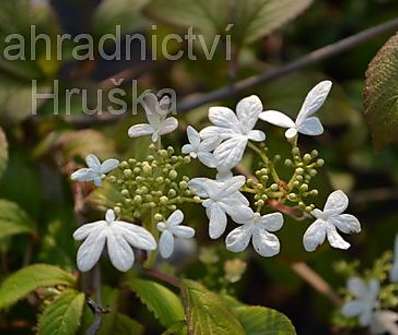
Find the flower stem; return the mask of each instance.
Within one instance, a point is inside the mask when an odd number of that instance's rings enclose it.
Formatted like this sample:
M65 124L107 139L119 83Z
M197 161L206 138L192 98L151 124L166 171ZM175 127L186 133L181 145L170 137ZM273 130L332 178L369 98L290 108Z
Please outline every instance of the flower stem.
M273 180L277 183L281 182L273 163L268 157L265 152L264 152L254 144L250 142L249 141L248 145L250 149L257 153L264 163L269 169L271 173Z

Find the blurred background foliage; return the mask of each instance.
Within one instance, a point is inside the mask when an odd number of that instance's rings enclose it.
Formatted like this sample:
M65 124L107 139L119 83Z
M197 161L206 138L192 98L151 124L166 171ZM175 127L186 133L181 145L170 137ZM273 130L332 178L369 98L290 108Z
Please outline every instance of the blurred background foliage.
M30 24L36 25L38 33L47 33L54 39L57 33L91 33L97 43L103 34L114 33L116 24L121 24L123 36L137 32L144 34L149 42L154 34L160 38L171 32L186 33L186 26L194 25L209 41L217 33L225 34L227 23L236 23L232 29L234 58L226 63L224 50L218 50L211 62L198 53L198 60L181 59L172 63L159 56L156 61L140 59L138 46L132 47L133 61L105 61L97 55L93 61L74 61L72 55L72 46L66 42L61 60L45 58L46 49L38 44L36 61L10 61L0 58L0 172L2 176L0 183L0 274L2 278L25 265L38 262L56 265L74 272L76 247L71 235L77 225L74 213L73 191L68 176L70 164L79 164L88 153L94 153L100 157L145 157L149 139L127 139L127 128L143 119L141 114L133 117L127 110L126 116L114 122L80 124L72 121L84 115L80 97L73 97L71 117L66 115L66 100L61 97L59 113L55 115L52 101L42 101L33 117L31 107L32 80L37 80L39 92L52 92L54 79L60 80L60 93L66 88L88 88L90 108L96 108L96 89L107 85L109 77L121 71L129 71L129 80L121 84L128 88L130 79L138 79L138 91L168 87L175 88L179 99L196 92L206 92L228 84L231 80L245 78L286 63L320 47L398 16L398 2L393 0L306 0L298 1L280 0L275 8L256 11L257 1L234 1L236 8L230 12L225 9L229 1L163 0L67 0L42 1L15 0L0 2L0 49L5 49L4 38L9 34L21 32L29 42ZM207 221L203 210L198 206L183 207L188 223L198 229L198 244L180 245L180 258L174 260L175 268L161 263L165 271L183 273L189 278L202 280L209 289L232 293L245 303L275 308L288 316L300 334L344 334L330 325L332 303L305 283L290 267L294 262L305 261L333 287L344 286L344 280L335 271L333 265L336 261L359 259L364 266L369 266L384 251L391 248L396 231L398 191L398 150L392 145L375 152L365 119L362 94L366 69L369 63L391 34L384 34L340 55L217 103L233 106L244 95L255 94L260 96L266 109L277 109L295 115L307 91L318 81L329 78L335 84L329 100L319 115L327 131L319 138L303 139L302 143L307 152L316 147L328 164L315 180L321 195L318 200L320 205L332 189L341 188L351 196L350 212L359 217L364 231L359 236L349 239L353 246L347 253L323 246L317 253L305 254L302 244L302 236L307 226L304 222L287 219L280 234L282 249L281 254L271 259L233 255L225 251L222 241L210 241L207 235ZM0 334L29 334L35 322L37 311L32 310L28 302L20 302L12 309L12 313L0 314ZM122 306L124 312L148 326L145 334L160 334L160 326L151 313L139 305L136 297L123 293ZM284 143L283 131L258 123L266 132L270 151L283 158L289 156L289 147ZM178 116L181 125L194 124L198 129L207 123L207 104ZM86 213L88 219L99 218L98 208L108 200L103 193L97 191L90 195L91 210ZM184 173L190 176L212 176L211 171L194 161ZM165 144L179 148L187 140L182 130L164 138ZM104 261L104 282L116 285L116 272ZM104 301L112 305L119 293L105 286ZM243 163L248 170L258 162L249 154ZM177 52L180 47L172 45L169 52ZM107 48L111 53L114 47L111 43ZM132 96L126 98L130 108Z

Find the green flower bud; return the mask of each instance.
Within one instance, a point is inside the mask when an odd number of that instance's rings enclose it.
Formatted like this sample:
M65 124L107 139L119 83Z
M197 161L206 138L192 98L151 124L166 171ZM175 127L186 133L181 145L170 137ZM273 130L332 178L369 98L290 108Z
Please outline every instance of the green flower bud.
M310 191L310 194L313 196L317 196L319 193L317 189L314 189Z
M171 170L169 174L169 178L173 180L177 178L178 174L176 170Z
M311 155L307 153L307 155L306 153L303 157L304 162L308 163L312 160L312 156Z
M152 151L155 151L156 149L156 145L152 143L149 145L149 149Z
M115 207L113 208L115 209L113 209L116 214L119 215L120 215L121 212L121 208L117 206Z
M311 212L313 208L310 206L306 206L305 209L306 212L309 213Z
M108 178L109 182L114 183L116 182L117 178L116 177L112 175L113 176L109 176Z
M140 218L141 217L141 213L138 209L136 210L135 210L133 214L134 218Z
M151 162L155 159L153 155L148 155L147 158L148 161Z
M136 163L136 159L130 158L128 160L129 165L135 165Z
M274 156L274 161L277 162L281 160L281 155L278 154Z
M299 155L300 153L300 151L298 147L294 147L292 150L292 154L295 155Z
M314 158L318 157L318 153L319 154L317 150L313 149L315 150L312 150L311 154L312 158Z
M176 190L172 189L171 188L168 192L168 197L172 198L176 196L177 194Z
M304 209L305 209L306 206L304 202L300 201L298 204L299 208Z
M324 165L325 161L322 159L318 159L316 163L316 164L318 167L322 167Z
M261 199L257 201L257 206L262 206L260 207L264 206L265 202L264 204L264 200Z
M188 183L186 181L182 181L179 183L179 187L183 190L186 190L188 187Z
M285 166L289 167L293 166L293 162L289 159L285 159L284 164Z
M143 167L143 171L144 175L148 176L152 174L152 168L149 164L148 162L144 162Z
M161 205L167 205L168 201L169 201L168 197L164 196L161 196L159 200Z
M302 175L304 174L304 169L300 167L298 168L296 168L295 172L297 173L295 174Z
M168 154L166 150L162 149L163 150L159 150L159 152L158 152L161 157L164 158L168 157Z
M289 193L287 197L288 199L288 200L292 201L296 201L297 199L297 195L294 193Z
M122 195L127 197L128 195L129 197L129 191L127 189L123 189L121 192Z
M315 176L317 175L318 171L315 169L311 169L309 172L310 176L314 177Z
M159 213L156 213L154 216L154 220L158 222L162 221L163 220L163 216Z
M299 192L307 192L308 190L308 184L303 184L301 185L299 190L301 191Z
M262 200L267 201L268 200L268 196L265 194L264 193L261 197Z
M185 156L184 159L184 163L189 164L191 162L191 158L188 154L188 156Z
M141 196L140 195L136 195L133 200L135 201L133 202L137 204L137 205L141 204L143 200Z
M135 175L137 175L141 173L141 169L139 167L135 167L133 171Z
M293 185L294 187L298 187L300 185L300 181L299 180L295 180L294 182L293 180ZM299 176L297 177L301 177L303 176Z
M156 183L159 184L163 184L164 182L164 178L160 176L156 178Z
M195 202L200 203L201 202L201 198L198 196L194 196L193 199Z
M170 160L171 160L172 163L174 163L178 162L178 157L176 156L172 156Z
M175 205L170 205L169 208L171 211L175 211L177 208L177 206Z
M274 182L271 186L271 190L273 191L277 191L279 188L277 184L275 183Z
M122 161L119 166L120 168L125 169L129 167L129 165L127 161Z
M167 151L170 155L174 154L175 151L173 147L171 146L169 146L167 147Z
M131 169L125 169L124 171L123 169L123 174L127 177L133 176L132 175L133 173Z

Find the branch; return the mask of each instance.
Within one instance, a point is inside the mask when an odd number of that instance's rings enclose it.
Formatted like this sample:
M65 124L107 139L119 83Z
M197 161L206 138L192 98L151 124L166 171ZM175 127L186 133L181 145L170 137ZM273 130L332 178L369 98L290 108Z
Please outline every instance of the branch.
M212 102L233 96L252 87L277 79L286 75L342 53L364 43L373 38L390 31L398 29L398 19L394 19L363 31L334 43L328 45L314 51L292 62L280 67L265 71L257 75L242 80L205 94L194 94L187 97L180 102L177 107L178 112L182 113ZM126 115L126 113L121 115L113 115L109 114L98 117L90 116L67 118L66 121L78 127L88 127L97 124L107 124L118 120Z

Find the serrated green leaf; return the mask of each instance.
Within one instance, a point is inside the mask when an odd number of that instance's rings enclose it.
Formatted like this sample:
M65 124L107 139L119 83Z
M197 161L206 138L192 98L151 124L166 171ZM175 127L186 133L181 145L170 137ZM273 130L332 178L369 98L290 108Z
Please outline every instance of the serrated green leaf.
M182 290L184 291L184 295L186 308L186 314L188 326L188 333L194 335L206 335L210 334L225 335L245 335L246 333L241 324L225 303L222 298L206 289L204 286L196 282L189 280L184 280Z
M214 37L215 34L231 34L233 39L239 44L250 43L268 34L277 28L281 26L304 11L312 2L311 0L204 0L154 0L146 7L145 11L149 16L164 22L174 25L186 27L192 26L200 31L209 37ZM229 24L233 24L232 30L226 32L226 29Z
M142 7L147 4L149 0L105 0L100 3L95 12L93 18L93 25L95 34L100 37L106 34L115 34L116 29L116 25L119 25L122 33L133 32L144 27L146 21L141 12Z
M0 309L3 309L12 305L30 293L38 288L58 285L62 285L72 287L76 284L76 278L71 274L63 270L58 267L44 264L36 264L24 268L14 273L5 280L3 282L0 287Z
M243 326L247 335L297 335L293 325L287 317L278 311L260 306L242 306L234 309L234 313L238 318Z
M7 139L4 132L2 128L0 126L0 177L2 176L7 166L8 160L8 144Z
M365 117L370 127L374 144L379 149L385 145L393 142L397 142L396 130L398 126L398 33L395 36L391 37L379 51L375 57L370 63L366 73L366 82L364 92Z
M109 334L126 335L140 335L144 334L144 327L138 322L123 314L119 313L116 315L115 322L115 327L112 331L112 333L107 333Z
M169 289L156 282L134 278L127 283L128 287L135 292L140 299L155 315L159 320L160 323L166 328L170 327L178 321L184 320L184 308L178 296Z
M79 328L81 320L85 298L84 294L74 290L66 290L53 302L45 308L44 312L40 315L38 325L38 335L74 335Z
M8 237L19 234L27 234L35 232L35 225L32 220L22 208L17 204L8 200L0 199L0 239L3 238Z

